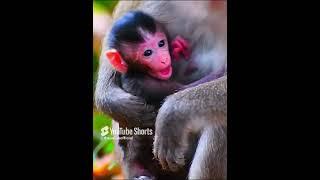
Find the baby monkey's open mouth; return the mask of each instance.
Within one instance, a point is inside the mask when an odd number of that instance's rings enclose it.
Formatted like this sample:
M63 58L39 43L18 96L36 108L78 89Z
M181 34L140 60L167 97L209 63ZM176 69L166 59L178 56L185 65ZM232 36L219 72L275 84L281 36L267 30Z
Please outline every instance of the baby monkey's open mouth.
M161 75L165 75L164 76L169 74L171 70L171 66L168 66L168 67L164 69L159 71Z

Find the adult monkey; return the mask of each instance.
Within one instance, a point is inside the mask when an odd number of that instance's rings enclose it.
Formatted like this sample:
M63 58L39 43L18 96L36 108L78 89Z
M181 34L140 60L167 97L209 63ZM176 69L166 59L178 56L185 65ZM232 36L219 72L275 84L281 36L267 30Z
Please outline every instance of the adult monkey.
M176 93L168 97L160 108L157 115L157 108L146 104L141 98L133 96L122 90L119 76L108 63L103 54L101 59L95 97L97 106L104 112L110 115L118 122L121 127L132 127L136 126L143 127L149 127L153 125L156 116L156 128L154 144L154 155L159 161L162 167L174 172L180 169L189 168L189 179L226 179L227 141L226 143L227 121L227 79L226 75L214 81L202 84ZM172 38L181 35L188 38L192 50L191 59L174 64L174 79L184 83L193 82L210 73L216 73L226 68L227 35L226 24L226 1L175 1L123 1L119 3L114 13L115 20L129 10L135 9L143 11L154 17L158 21L162 22ZM191 157L186 151L192 149L194 144L197 150ZM198 144L190 141L188 137L198 137ZM191 167L185 166L192 159Z

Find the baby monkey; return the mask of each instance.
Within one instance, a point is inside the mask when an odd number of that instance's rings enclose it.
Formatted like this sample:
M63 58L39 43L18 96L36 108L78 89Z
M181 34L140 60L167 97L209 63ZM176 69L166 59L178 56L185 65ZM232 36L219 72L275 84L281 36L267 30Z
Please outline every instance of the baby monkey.
M108 39L109 48L106 52L106 56L115 70L121 73L122 88L126 91L134 95L142 97L149 101L157 101L162 99L178 90L184 89L183 85L173 81L168 81L172 74L171 58L170 54L172 54L174 60L178 60L181 54L185 59L189 58L190 54L188 42L178 35L173 41L169 40L166 31L161 24L155 21L151 16L139 11L130 11L114 23Z

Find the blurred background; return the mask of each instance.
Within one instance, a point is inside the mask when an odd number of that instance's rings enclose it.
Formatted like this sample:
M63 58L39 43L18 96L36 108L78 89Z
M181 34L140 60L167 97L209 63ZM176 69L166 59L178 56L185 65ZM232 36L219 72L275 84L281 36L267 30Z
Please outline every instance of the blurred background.
M109 139L105 139L101 137L100 133L102 128L106 126L111 126L112 123L111 118L98 111L94 105L93 114L93 180L107 179L105 180L113 179L124 179L119 163L115 160L114 149L114 144L113 140ZM111 25L111 18L112 12L118 1L102 0L93 0L93 74L93 88L95 88L98 68L99 64L99 58L101 51L101 44L104 37L106 31Z

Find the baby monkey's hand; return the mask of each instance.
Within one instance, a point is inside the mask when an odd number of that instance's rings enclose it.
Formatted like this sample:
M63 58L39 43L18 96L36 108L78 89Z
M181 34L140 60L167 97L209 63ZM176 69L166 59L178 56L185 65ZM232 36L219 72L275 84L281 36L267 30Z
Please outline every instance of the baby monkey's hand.
M171 44L173 51L172 53L174 61L175 60L179 60L180 56L180 54L183 55L186 60L189 59L190 55L189 45L187 41L183 38L181 36L177 36L171 43Z

